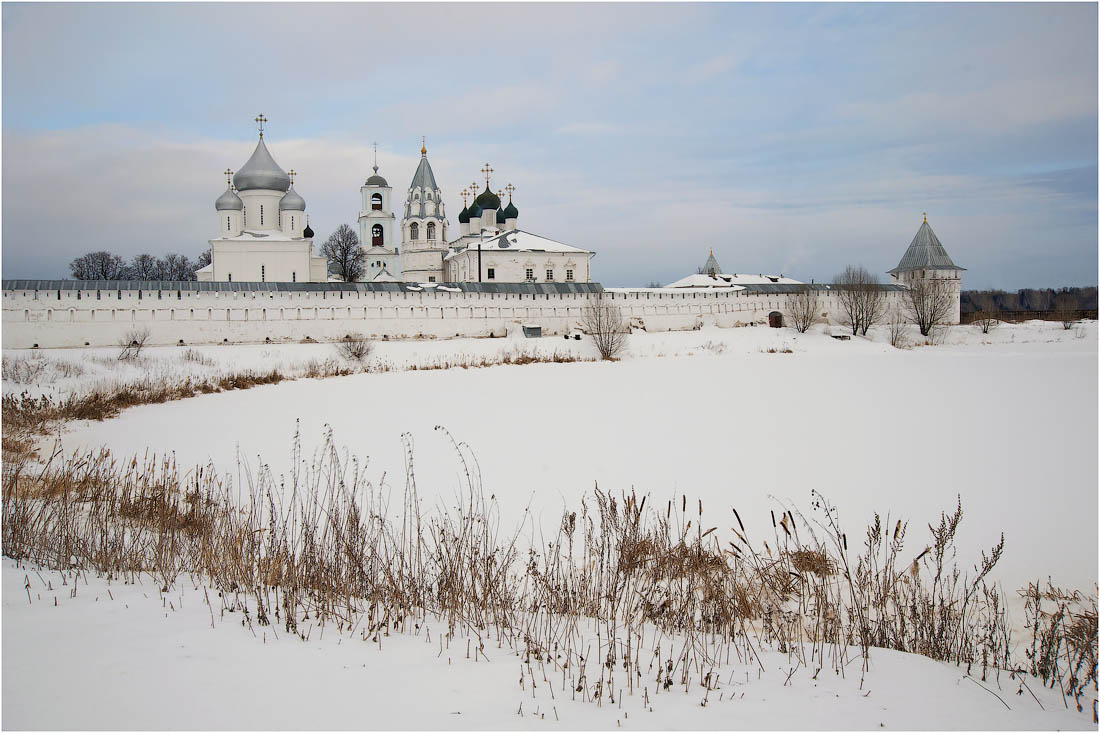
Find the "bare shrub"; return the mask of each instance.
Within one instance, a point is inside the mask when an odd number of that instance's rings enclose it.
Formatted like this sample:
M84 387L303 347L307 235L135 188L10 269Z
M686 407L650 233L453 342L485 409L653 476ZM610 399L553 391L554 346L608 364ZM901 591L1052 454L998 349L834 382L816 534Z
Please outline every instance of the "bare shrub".
M216 362L212 359L204 355L200 352L192 348L188 348L180 355L181 361L198 364L204 366L213 366Z
M993 312L987 311L980 311L972 322L977 326L983 334L988 334L1000 325L1001 321L995 316Z
M119 341L120 352L118 356L118 360L136 360L140 355L150 335L150 329L147 327L136 327L128 331Z
M889 325L889 336L891 346L898 348L905 348L907 341L905 333L907 324L906 320L900 314L895 312L892 316Z
M788 315L794 328L800 333L804 333L820 319L819 298L817 290L812 286L804 286L794 295L789 297Z
M953 309L954 303L950 285L947 281L938 279L918 279L911 282L904 298L904 306L909 317L917 326L922 336L933 336L933 332L939 327L945 325Z
M373 342L359 334L350 334L338 343L337 347L339 355L348 361L356 363L361 365L368 359L373 350Z
M613 296L602 292L590 297L582 318L584 328L593 339L602 359L607 360L616 360L626 345L628 334L628 325L624 319L620 308L613 303Z
M1065 330L1070 330L1078 320L1078 302L1076 297L1072 293L1064 292L1055 296L1054 301L1054 310L1056 319L1061 322Z

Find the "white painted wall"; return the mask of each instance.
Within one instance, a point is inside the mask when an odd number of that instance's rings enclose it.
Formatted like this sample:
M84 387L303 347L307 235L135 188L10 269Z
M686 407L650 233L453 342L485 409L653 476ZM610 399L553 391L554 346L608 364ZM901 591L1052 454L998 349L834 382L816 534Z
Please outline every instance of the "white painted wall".
M482 282L527 282L526 269L533 270L533 282L590 282L590 253L562 252L539 252L486 250L481 253ZM446 280L450 282L478 282L478 252L474 250L464 250L446 261ZM573 271L573 280L567 279L568 269ZM553 272L553 279L547 278L548 270ZM489 269L493 269L494 278L489 278Z
M135 326L150 328L150 344L293 342L305 339L336 340L353 333L375 338L468 337L501 336L517 324L539 324L546 335L559 335L580 325L589 295L539 295L459 293L426 289L421 292L342 293L338 291L304 292L224 292L83 290L79 291L3 290L2 337L4 348L95 346L113 346ZM633 326L651 331L690 330L707 323L723 327L765 323L771 310L785 311L786 296L731 292L665 292L655 289L618 289L606 291L611 302L621 307ZM831 323L839 322L840 309L834 296L823 296L823 309ZM901 292L888 293L892 308L900 304Z

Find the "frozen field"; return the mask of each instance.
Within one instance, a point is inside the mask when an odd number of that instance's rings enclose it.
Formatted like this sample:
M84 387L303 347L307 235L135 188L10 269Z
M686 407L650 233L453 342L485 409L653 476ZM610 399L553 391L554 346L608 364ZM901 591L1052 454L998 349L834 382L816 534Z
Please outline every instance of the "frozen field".
M174 453L182 466L208 464L241 483L263 463L276 475L290 472L295 431L307 463L327 430L399 499L407 476L402 434L412 437L416 484L425 505L449 502L465 481L461 461L448 435L470 447L486 494L496 495L506 525L529 519L523 541L535 542L598 484L601 489L701 500L711 523L730 527L735 506L751 530L771 532L769 510L784 501L809 514L812 488L836 503L849 537L858 537L875 512L912 521L906 553L923 550L928 530L961 494L964 516L957 540L965 570L1005 532L1006 551L994 575L1008 593L1037 579L1094 592L1097 575L1097 332L1095 321L1067 332L1057 323L1007 325L985 336L972 327L952 328L945 345L898 350L877 338L839 341L822 332L743 328L632 336L628 355L619 363L578 363L371 373L319 380L306 379L130 409L112 421L72 424L60 438L65 452L108 446L116 456ZM151 582L142 587L82 578L75 598L56 572L40 574L3 560L4 727L241 728L675 728L679 729L1094 728L1090 712L1066 711L1059 696L1029 681L1039 700L1004 676L982 688L960 668L911 655L875 649L867 682L801 669L787 679L791 661L775 651L762 657L769 672L758 679L754 667L731 664L718 701L690 693L662 694L650 712L633 696L618 706L573 702L562 689L520 687L521 660L505 649L475 663L417 636L386 636L380 649L354 635L315 631L308 642L253 637L237 617L207 606L201 579L162 596ZM38 353L38 380L4 381L4 391L64 395L112 382L267 368L298 374L309 362L335 357L331 344L195 348L203 360L183 360L179 348L150 349L142 362L113 372L111 351L61 350ZM398 369L524 349L594 356L588 342L501 339L379 343L373 358Z
M731 505L762 529L776 498L808 511L811 488L829 497L856 532L877 512L911 520L916 529L933 522L961 496L965 513L958 545L974 553L994 545L1003 530L1008 544L997 575L1011 590L1051 574L1056 584L1092 589L1097 577L1097 334L1095 321L1068 332L1056 323L1035 322L982 334L974 327L953 328L947 345L903 350L865 339L835 340L818 331L800 335L789 329L740 328L632 336L629 356L619 363L572 363L369 374L291 382L130 409L114 420L73 425L61 440L66 451L108 446L117 455L173 452L182 466L212 463L219 472L239 479L238 459L254 471L261 461L277 475L290 470L293 435L299 429L306 459L330 426L338 444L367 463L370 477L402 491L406 479L402 433L413 438L416 483L423 498L447 500L460 486L461 463L442 427L474 453L487 494L495 494L506 516L520 521L525 507L550 528L597 483L602 488L702 500L716 523L729 521ZM571 350L587 356L590 344L559 339L380 343L373 358L393 364L423 364L518 349ZM332 345L208 347L209 371L277 366L289 372L307 361L333 357ZM145 368L163 376L182 369L177 348L153 349ZM78 378L58 382L52 389L80 389L105 377L90 371ZM80 350L61 350L47 356L81 360ZM790 348L793 353L766 353L769 348Z

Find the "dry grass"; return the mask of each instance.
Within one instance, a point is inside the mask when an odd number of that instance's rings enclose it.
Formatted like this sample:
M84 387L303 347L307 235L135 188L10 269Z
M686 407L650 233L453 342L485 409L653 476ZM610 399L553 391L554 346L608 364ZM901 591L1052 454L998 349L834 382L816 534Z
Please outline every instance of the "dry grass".
M964 572L951 561L962 508L943 514L926 541L909 550L906 522L875 518L860 541L850 542L835 507L816 495L809 517L786 507L771 514L769 531L749 530L735 508L723 507L730 522L715 522L685 496L655 505L650 497L595 491L562 516L556 532L527 548L519 544L526 525L505 526L493 498L485 498L469 447L454 444L465 486L454 500L425 512L417 492L411 446L406 438L408 474L398 497L364 479L358 462L336 447L330 432L312 460L303 460L295 439L295 471L284 486L269 473L245 474L240 489L222 481L208 466L183 473L172 461L150 457L119 462L106 451L36 463L24 457L4 462L2 543L6 556L52 568L75 568L117 578L149 573L166 590L182 575L207 580L244 614L247 625L271 626L307 639L312 624L332 624L377 642L379 635L416 630L430 618L446 624L440 648L460 634L473 641L475 658L494 643L520 651L529 663L546 663L579 698L598 702L618 690L654 686L654 694L696 682L723 660L761 666L759 649L768 644L787 654L791 663L841 674L875 646L910 651L982 670L1003 669L1056 681L1071 700L1096 679L1096 604L1073 616L1063 591L1036 594L1036 634L1031 669L1012 658L1013 642L1000 591L985 581L1003 551L1003 539L973 572ZM1038 609L1042 601L1059 604L1054 616ZM658 643L661 638L676 638L674 649Z

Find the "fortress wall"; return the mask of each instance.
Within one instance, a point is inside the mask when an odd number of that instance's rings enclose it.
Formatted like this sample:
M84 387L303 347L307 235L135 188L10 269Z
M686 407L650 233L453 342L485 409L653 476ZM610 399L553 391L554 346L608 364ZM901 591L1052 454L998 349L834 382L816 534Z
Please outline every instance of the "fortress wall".
M149 328L149 345L277 342L334 341L356 333L371 338L435 338L503 336L520 325L540 325L545 335L559 335L580 326L590 295L571 293L547 294L486 293L429 289L417 292L350 292L330 289L305 292L210 292L178 290L23 290L3 289L2 338L3 348L115 346L135 328ZM787 312L787 294L744 291L663 291L655 289L609 289L605 295L633 325L651 331L690 330L707 324L722 327L767 323L770 311ZM820 293L821 309L830 323L839 323L841 314L835 295ZM895 309L900 307L900 292L886 292Z

